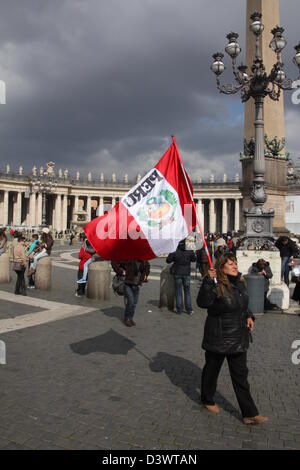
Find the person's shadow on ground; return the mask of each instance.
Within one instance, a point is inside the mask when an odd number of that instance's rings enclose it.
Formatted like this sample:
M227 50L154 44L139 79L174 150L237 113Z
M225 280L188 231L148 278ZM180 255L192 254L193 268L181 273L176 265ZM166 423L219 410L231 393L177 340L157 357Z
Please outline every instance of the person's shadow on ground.
M158 352L154 358L150 362L149 367L152 372L165 372L171 383L178 387L192 400L199 405L201 402L200 396L202 369L189 360L163 352ZM236 417L240 420L240 413L229 401L218 392L216 392L215 398L218 405L223 409Z
M74 343L70 344L70 348L74 353L82 355L87 355L99 352L100 353L105 353L113 355L127 355L130 350L136 346L135 342L121 335L117 332L111 329L103 334Z
M120 320L123 324L124 314L124 308L126 307L122 307L116 306L117 307L113 307L102 309L101 310L101 311L104 315L109 317L112 318L116 318Z

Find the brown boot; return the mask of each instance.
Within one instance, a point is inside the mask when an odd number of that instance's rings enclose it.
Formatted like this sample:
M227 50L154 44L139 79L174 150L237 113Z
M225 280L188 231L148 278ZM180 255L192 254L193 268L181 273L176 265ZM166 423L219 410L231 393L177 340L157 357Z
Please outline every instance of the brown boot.
M266 422L268 419L267 417L259 415L258 415L254 417L247 417L243 418L244 423L248 425L252 425L259 424Z
M27 275L29 277L33 274L35 273L35 269L33 269L32 267L28 270Z
M219 414L220 410L218 406L216 404L214 405L206 405L205 403L204 407L209 411L216 414Z

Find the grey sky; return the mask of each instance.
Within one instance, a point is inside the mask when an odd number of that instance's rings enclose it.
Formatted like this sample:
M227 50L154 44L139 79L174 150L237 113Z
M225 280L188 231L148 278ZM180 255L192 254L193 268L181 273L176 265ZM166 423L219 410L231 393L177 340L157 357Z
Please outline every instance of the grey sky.
M239 156L243 137L243 109L238 96L233 98L222 96L217 92L214 77L210 70L211 54L224 47L226 34L231 30L239 31L243 47L245 32L245 0L185 0L181 2L174 0L2 0L0 14L0 78L7 84L7 105L0 105L0 170L9 162L14 169L20 164L27 169L53 159L57 168L104 173L109 177L113 171L120 176L126 172L132 177L154 165L167 147L171 133L175 134L185 164L192 177L227 174L232 178L240 169ZM288 46L285 52L285 64L290 62L294 52L293 47L300 39L298 23L300 5L298 0L281 0L281 22L287 29ZM300 106L292 106L288 95L286 101L287 135L291 155L297 158L300 117ZM296 67L288 66L289 71L296 76Z

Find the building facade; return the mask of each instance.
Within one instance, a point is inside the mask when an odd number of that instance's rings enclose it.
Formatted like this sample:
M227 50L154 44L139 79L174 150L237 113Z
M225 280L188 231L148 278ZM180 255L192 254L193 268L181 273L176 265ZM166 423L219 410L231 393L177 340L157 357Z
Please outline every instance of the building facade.
M46 200L46 223L55 231L64 231L73 227L77 219L76 214L81 211L86 212L86 220L90 221L98 214L102 214L113 206L132 188L141 177L140 174L135 181L129 181L126 174L121 182L114 175L107 181L102 173L97 180L89 173L87 180L81 178L78 172L74 178L66 171L56 173L52 170L51 179L55 183L51 191L45 194ZM35 167L30 175L24 175L21 167L17 173L13 173L8 166L5 171L0 174L0 226L8 226L39 227L42 222L42 193L35 189L34 181L46 182L49 175L47 171L42 171L37 175ZM205 232L226 232L230 230L237 231L241 229L241 210L242 198L238 176L234 182L228 182L224 174L224 181L215 183L213 175L209 183L193 182L194 192L194 199L196 204L198 216Z

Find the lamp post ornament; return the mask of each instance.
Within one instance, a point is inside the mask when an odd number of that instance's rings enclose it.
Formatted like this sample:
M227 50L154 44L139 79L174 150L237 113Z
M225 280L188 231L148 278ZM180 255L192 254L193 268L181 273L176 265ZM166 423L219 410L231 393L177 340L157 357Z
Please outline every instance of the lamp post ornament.
M250 29L256 37L256 54L249 74L246 65L237 66L236 60L241 51L237 33L232 32L227 35L228 43L225 50L232 60L232 68L236 83L221 84L220 77L226 68L223 61L224 55L220 51L213 55L214 61L211 67L216 76L219 93L230 95L241 92L242 103L253 97L255 103L255 148L253 164L254 178L250 196L254 206L250 209L244 210L246 222L246 232L240 249L246 249L250 246L260 249L274 250L272 224L274 209L267 210L264 205L267 200L267 196L265 188L264 124L263 113L264 101L266 97L278 102L282 90L293 90L294 80L286 78L282 61L282 52L287 43L283 35L284 29L277 26L270 32L274 35L269 46L276 53L277 61L268 75L261 55L260 37L264 30L261 13L255 12L251 16ZM292 62L298 67L300 79L300 43L295 47L296 53Z
M57 182L54 180L55 176L54 169L54 163L50 161L47 165L47 171L40 174L40 178L37 178L35 174L31 179L32 192L42 193L42 222L41 227L47 227L46 210L46 195L51 193L55 190L57 186Z

